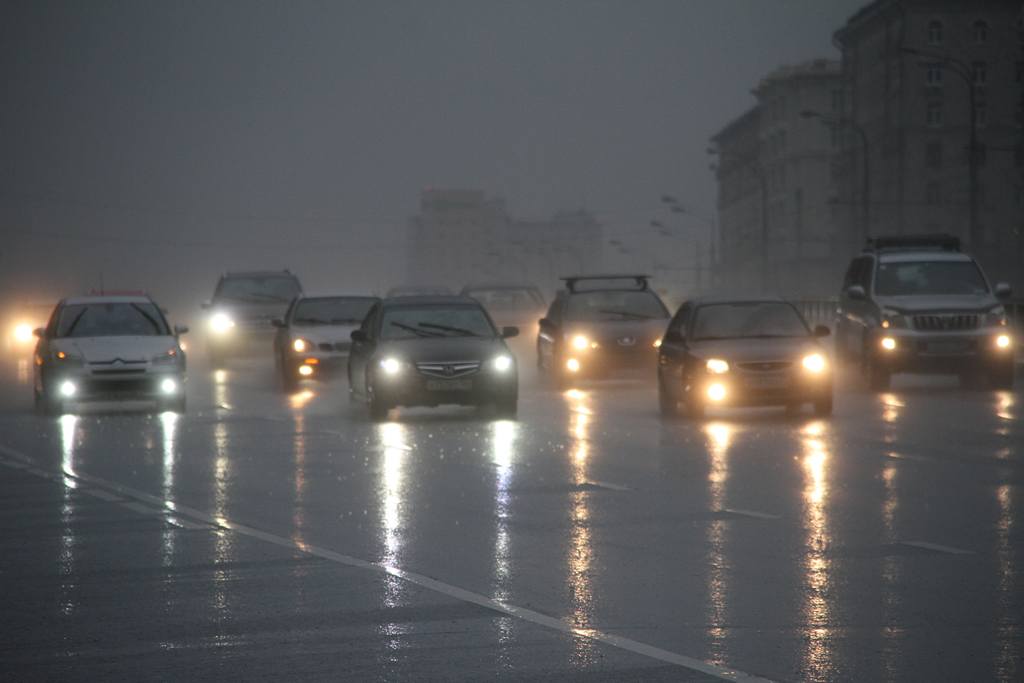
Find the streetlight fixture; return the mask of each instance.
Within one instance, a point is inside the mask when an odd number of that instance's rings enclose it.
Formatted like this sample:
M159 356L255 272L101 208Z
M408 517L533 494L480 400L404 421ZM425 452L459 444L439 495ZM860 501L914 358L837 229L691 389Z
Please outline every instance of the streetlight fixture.
M947 53L936 53L909 47L901 47L900 51L905 54L921 57L928 60L932 63L950 67L950 71L964 81L968 89L969 115L968 165L969 169L969 225L968 229L971 245L977 247L981 245L981 237L978 216L979 211L978 200L978 156L976 92L972 67L964 61L954 58Z
M805 119L816 119L826 126L846 127L853 130L860 137L862 162L861 175L861 234L862 240L867 238L870 233L870 149L868 136L864 127L848 117L833 117L814 110L802 110L799 115Z

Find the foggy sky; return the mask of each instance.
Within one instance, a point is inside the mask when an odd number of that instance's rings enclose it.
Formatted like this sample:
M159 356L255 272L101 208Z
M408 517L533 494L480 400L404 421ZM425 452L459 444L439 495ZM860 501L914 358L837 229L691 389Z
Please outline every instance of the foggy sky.
M285 224L289 235L317 240L376 226L403 226L424 187L473 187L506 197L514 215L540 218L560 209L589 208L612 232L646 224L658 209L658 196L668 191L704 211L713 210L714 190L705 150L709 136L752 103L750 88L776 64L836 55L830 35L864 0L725 0L488 2L480 0L424 2L141 2L30 2L0 4L0 77L4 90L0 121L0 228L6 233L32 231L190 240L278 239ZM46 249L65 251L80 243L54 239Z

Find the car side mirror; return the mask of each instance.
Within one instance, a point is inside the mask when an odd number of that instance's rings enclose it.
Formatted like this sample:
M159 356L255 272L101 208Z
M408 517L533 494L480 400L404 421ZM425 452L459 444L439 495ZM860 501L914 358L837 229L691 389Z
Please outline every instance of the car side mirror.
M368 339L367 335L363 330L359 329L353 330L350 334L350 338L352 342L359 343L365 343Z
M831 334L830 330L827 326L823 325L818 325L813 328L813 336L817 338L823 338L828 336Z
M539 328L546 330L550 329L554 327L554 323L550 319L546 317L542 317L539 321Z
M668 330L664 335L662 340L663 344L666 343L683 343L685 340L684 336L677 330Z
M1003 282L995 284L994 293L998 299L1009 299L1012 295L1012 288L1008 283Z
M847 296L851 299L860 301L866 299L866 293L864 288L860 285L851 285L846 291Z
M175 336L183 335L189 332L189 327L182 325L174 325L174 332Z
M515 326L506 326L502 328L501 333L502 338L507 339L513 338L519 336L519 328Z
M285 324L283 320L279 318L276 318L271 321L271 325L276 328L284 328Z
M46 335L46 331L44 327L40 327L33 330L33 336L40 339L44 338Z

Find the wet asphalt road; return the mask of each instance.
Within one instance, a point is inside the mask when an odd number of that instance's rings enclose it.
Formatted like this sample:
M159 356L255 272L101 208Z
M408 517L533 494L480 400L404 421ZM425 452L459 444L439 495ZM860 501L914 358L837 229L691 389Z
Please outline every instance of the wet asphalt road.
M744 674L779 680L1020 680L1024 675L1024 396L1021 392L967 391L942 378L898 378L891 392L876 396L856 387L838 392L835 417L825 420L768 409L713 415L704 421L661 421L652 384L634 381L593 384L560 394L537 383L525 357L519 421L495 421L461 409L399 411L389 423L373 424L348 399L344 381L310 386L291 396L279 392L268 361L246 360L217 373L191 360L188 415L150 414L133 406L92 407L76 416L34 416L24 368L8 368L0 395L0 579L4 588L0 637L0 679L228 679L479 680L493 679L672 680L742 679Z

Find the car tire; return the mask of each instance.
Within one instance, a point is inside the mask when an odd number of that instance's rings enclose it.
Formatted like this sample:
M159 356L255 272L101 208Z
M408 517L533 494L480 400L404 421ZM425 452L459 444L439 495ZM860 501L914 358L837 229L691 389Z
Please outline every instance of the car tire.
M679 417L679 405L677 401L664 386L662 381L659 377L658 386L658 403L660 415L666 418L675 418Z
M59 415L62 411L62 402L51 395L45 389L40 392L35 392L34 397L34 404L36 412L41 415L48 416L54 416Z
M290 367L286 361L282 360L280 362L280 379L282 390L286 393L294 393L298 388L298 378L290 371L295 369Z
M370 419L375 422L381 422L386 420L391 407L376 395L371 389L369 392L369 397L367 402L369 415Z
M876 360L866 347L862 352L862 370L870 390L875 391L888 391L891 384L891 372Z
M830 393L829 395L818 399L813 402L813 411L816 416L821 417L827 417L833 415L833 397Z
M494 403L494 413L498 419L516 420L518 412L518 395L503 397Z

